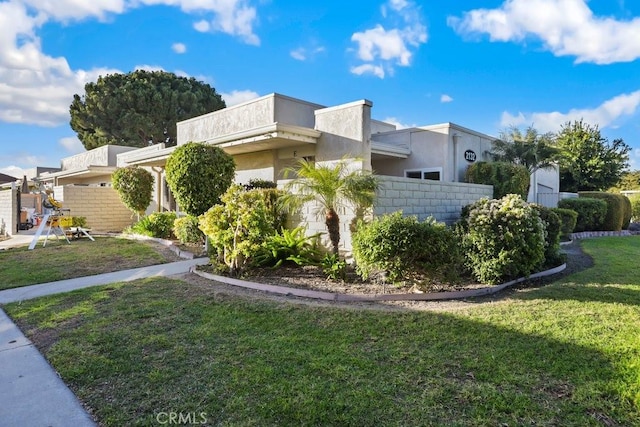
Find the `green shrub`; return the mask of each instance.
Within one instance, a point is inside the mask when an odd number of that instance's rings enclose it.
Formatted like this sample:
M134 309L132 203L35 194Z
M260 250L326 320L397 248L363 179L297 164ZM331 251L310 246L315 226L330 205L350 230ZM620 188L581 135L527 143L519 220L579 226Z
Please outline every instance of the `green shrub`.
M135 233L151 237L165 239L169 239L173 237L173 224L176 219L176 214L173 212L156 212L144 217L130 228Z
M87 224L86 217L82 216L73 216L72 219L72 227L76 227L85 228L87 227Z
M476 162L469 166L465 174L465 181L471 183L493 185L493 198L498 199L508 194L515 194L520 195L523 199L527 198L530 180L530 175L528 170L525 166L504 162Z
M631 206L632 220L635 222L640 222L640 194L634 194L629 197L629 198Z
M511 194L499 199L481 199L470 206L466 220L467 231L463 236L463 244L469 268L477 279L488 284L496 284L502 281L528 275L540 267L544 261L545 245L545 232L544 225L537 212L518 195Z
M584 197L572 198L563 199L558 202L558 207L575 211L578 214L575 227L573 232L594 231L601 230L602 226L607 210L607 203L603 200Z
M341 259L338 254L331 253L327 253L321 262L322 270L327 277L332 280L345 280L346 276L347 264L345 260Z
M222 204L216 205L209 209L199 220L199 227L209 238L216 257L213 263L222 262L228 266L231 275L239 275L242 271L260 251L265 240L275 233L273 213L266 205L263 190L252 190L246 191L239 185L232 185L221 198Z
M261 188L262 189L273 189L277 188L277 184L273 181L261 179L254 178L249 180L248 184L244 185L245 190L249 190Z
M576 222L578 217L578 213L572 209L558 208L552 208L552 211L556 213L560 219L561 223L561 237L566 238L573 232L576 226Z
M625 205L624 198L626 197L619 194L593 191L578 192L580 198L584 197L604 200L606 202L607 206L606 214L601 226L600 230L605 231L621 231L625 217Z
M622 195L623 199L624 198L623 202L624 206L624 215L622 227L623 230L627 230L629 227L631 221L632 215L632 209L631 202L629 198L629 197Z
M253 260L254 264L258 266L269 266L278 267L284 263L291 262L300 265L313 265L318 263L321 254L317 241L321 233L307 236L305 227L297 227L291 230L284 229L266 238L260 250L255 256Z
M530 206L537 211L545 226L545 239L544 266L553 267L560 265L566 261L566 256L560 252L560 239L562 224L560 217L556 214L552 208L548 208L544 206L536 204L531 204Z
M203 232L199 228L199 219L194 216L188 215L175 219L173 226L173 233L180 242L184 244L198 244L196 245L204 244L205 236Z
M420 223L417 218L412 216L404 217L400 211L395 213L378 217L369 223L361 222L352 236L353 256L356 263L358 274L365 279L369 278L373 273L380 272L385 273L390 281L396 282L410 273L419 272L425 274L427 278L438 278L446 276L451 279L451 274L459 273L460 269L451 266L462 264L461 255L455 233L443 223L437 223L432 217Z
M152 199L153 186L154 180L153 175L148 171L136 165L132 165L123 168L119 168L112 174L111 179L113 188L117 191L123 204L129 209L140 216L144 214Z

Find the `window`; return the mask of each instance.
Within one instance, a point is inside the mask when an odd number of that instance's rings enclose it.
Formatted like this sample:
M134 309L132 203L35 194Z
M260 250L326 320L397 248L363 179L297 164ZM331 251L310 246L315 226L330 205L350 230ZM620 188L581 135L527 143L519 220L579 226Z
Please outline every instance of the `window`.
M436 168L426 168L409 170L405 170L405 177L410 178L428 180L442 181L442 170L441 166Z

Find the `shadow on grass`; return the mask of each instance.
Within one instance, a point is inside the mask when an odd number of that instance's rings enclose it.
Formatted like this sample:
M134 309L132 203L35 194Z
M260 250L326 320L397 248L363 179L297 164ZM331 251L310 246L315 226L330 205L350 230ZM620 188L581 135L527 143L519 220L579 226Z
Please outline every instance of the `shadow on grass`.
M638 384L597 349L554 337L535 325L519 321L517 313L495 311L458 315L423 312L398 313L307 307L256 301L169 279L153 279L117 288L104 287L71 293L49 305L46 298L7 306L8 314L18 318L27 335L39 345L39 336L56 336L56 342L47 344L46 356L103 425L154 424L158 412L176 411L203 414L209 424L294 425L569 425L632 424L640 422L640 412L630 399L638 394ZM41 328L60 310L72 314L77 304L84 304L82 314L61 320L52 328ZM555 320L540 314L542 323Z

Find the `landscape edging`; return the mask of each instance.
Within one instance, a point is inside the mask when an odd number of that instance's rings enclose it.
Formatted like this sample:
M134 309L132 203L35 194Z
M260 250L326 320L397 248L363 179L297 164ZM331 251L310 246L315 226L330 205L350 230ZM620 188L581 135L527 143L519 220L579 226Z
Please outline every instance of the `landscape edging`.
M213 274L197 270L195 266L191 268L191 272L203 278L216 281L235 286L290 296L294 296L332 301L349 302L401 301L430 301L459 299L491 295L509 287L527 280L554 275L566 269L566 263L556 267L498 285L485 288L460 291L429 293L391 294L383 294L372 296L361 294L347 294L333 293L257 283Z

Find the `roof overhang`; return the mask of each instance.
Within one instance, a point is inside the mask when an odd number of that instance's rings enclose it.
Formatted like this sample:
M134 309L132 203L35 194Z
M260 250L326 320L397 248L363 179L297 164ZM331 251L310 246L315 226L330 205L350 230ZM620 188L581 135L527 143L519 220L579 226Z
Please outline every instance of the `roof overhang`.
M298 146L306 144L316 144L322 132L312 129L298 126L282 124L278 122L250 129L205 140L204 142L221 148L229 154L233 155Z
M389 157L406 159L411 155L411 151L408 147L389 144L382 143L378 142L371 142L371 152L373 156L384 157Z
M157 150L151 151L142 149L142 150L131 151L119 156L119 160L121 157L127 165L134 165L152 167L164 167L167 159L175 149L177 147L173 146Z
M71 169L53 173L49 172L41 174L38 178L39 181L48 182L70 178L83 178L83 179L101 176L110 176L116 169L116 167L110 166L90 166L83 168Z

